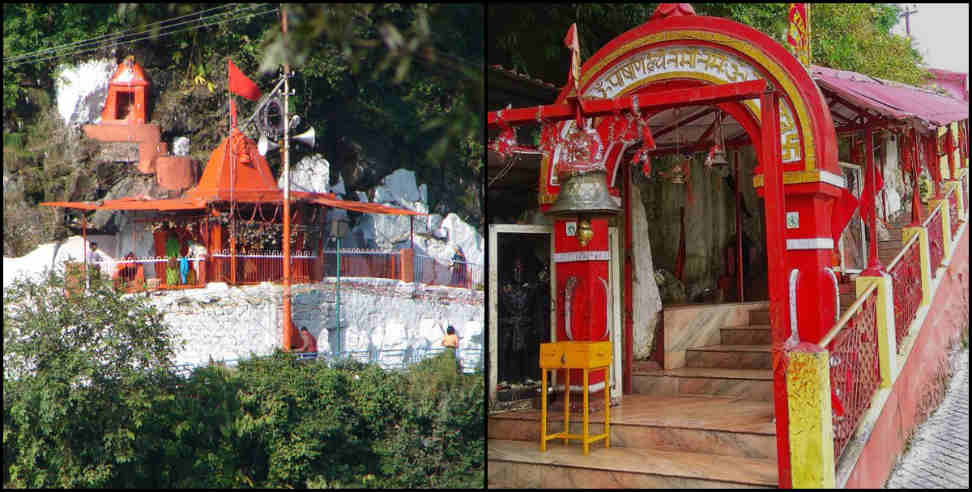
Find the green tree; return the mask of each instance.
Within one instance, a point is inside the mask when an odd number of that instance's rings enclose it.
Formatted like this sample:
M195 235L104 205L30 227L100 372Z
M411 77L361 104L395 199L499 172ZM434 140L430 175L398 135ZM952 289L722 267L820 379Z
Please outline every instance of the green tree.
M74 278L73 287L66 287L63 275L50 271L42 281L19 280L3 289L4 376L4 483L19 487L108 487L137 456L136 436L145 416L167 397L161 389L173 350L173 342L161 314L141 297L119 295L107 280L92 272L87 293L80 292L81 278Z
M586 59L608 42L622 33L648 21L658 4L582 4L539 5L535 4L508 5L492 4L487 8L488 40L487 63L503 65L559 85L564 83L569 64L569 54L561 40L571 23L577 22L581 41L582 58ZM833 68L856 71L870 75L915 85L920 84L925 76L920 55L905 38L891 33L891 29L897 21L898 7L892 4L812 4L812 49L813 63ZM788 3L693 3L696 14L728 18L753 27L783 44L788 23Z

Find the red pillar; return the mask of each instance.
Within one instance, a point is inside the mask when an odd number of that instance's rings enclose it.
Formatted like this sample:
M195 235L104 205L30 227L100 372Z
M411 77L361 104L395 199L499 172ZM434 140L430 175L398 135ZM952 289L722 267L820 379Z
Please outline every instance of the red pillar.
M764 196L767 243L768 278L770 304L774 390L774 400L777 436L779 488L791 488L787 402L785 372L779 361L783 360L783 343L789 336L789 327L786 317L787 295L785 282L784 199L780 151L778 94L774 92L765 92L760 96L761 110L761 162L764 173Z
M876 213L877 189L872 190L873 196L870 201L870 215L868 227L870 231L869 251L868 255L869 257L868 268L861 274L868 276L880 275L883 269L877 254L877 246L878 238L876 226ZM871 127L865 129L866 167L866 172L870 174L870 183L877 184L877 171L873 157L873 131Z

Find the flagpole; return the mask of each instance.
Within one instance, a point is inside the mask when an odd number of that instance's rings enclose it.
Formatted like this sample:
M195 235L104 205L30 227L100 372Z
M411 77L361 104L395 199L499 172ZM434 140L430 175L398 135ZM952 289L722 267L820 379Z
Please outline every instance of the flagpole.
M812 32L811 11L812 3L806 3L807 29L807 68L809 69L812 64Z
M291 312L291 278L290 233L290 215L289 144L288 140L289 128L288 116L289 94L289 76L290 66L288 61L286 37L287 29L287 22L285 5L281 3L282 33L282 38L284 46L284 101L282 114L284 130L282 155L284 163L284 213L283 236L284 285L283 300L283 343L285 352L291 350L292 346Z

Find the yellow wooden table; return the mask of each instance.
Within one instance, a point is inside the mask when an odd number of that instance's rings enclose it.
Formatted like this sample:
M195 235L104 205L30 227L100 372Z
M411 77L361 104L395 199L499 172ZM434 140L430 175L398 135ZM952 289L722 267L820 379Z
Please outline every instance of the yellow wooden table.
M609 369L612 359L611 341L597 342L566 341L541 344L539 363L542 374L541 431L540 451L546 452L546 441L562 437L566 446L569 439L582 439L584 456L589 454L589 444L604 438L606 448L610 446L610 392ZM569 374L565 382L564 421L564 431L547 435L547 371L559 369L583 369L583 427L582 434L569 434L569 411L570 407ZM604 399L604 433L594 436L589 436L589 371L603 369L605 376Z

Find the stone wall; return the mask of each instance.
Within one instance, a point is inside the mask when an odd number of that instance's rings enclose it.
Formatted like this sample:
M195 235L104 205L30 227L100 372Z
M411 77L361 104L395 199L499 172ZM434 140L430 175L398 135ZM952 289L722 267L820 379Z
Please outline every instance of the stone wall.
M482 291L412 284L395 280L364 278L341 279L341 317L345 324L344 350L367 350L420 349L438 347L448 325L454 326L460 337L460 349L481 349L483 341L484 307ZM236 359L268 354L281 344L282 286L266 283L255 286L230 287L222 283L212 283L203 289L153 293L150 300L165 313L165 321L173 328L177 345L175 364L202 364L209 360ZM293 321L298 327L305 326L317 338L319 352L331 352L338 344L338 334L335 330L337 287L336 279L330 278L318 284L292 286Z

